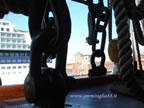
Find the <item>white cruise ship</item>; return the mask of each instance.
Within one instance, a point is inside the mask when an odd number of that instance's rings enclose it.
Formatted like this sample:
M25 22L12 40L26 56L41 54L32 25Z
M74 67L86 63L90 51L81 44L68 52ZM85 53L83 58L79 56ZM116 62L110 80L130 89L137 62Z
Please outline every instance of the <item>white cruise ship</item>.
M30 37L29 32L21 30L17 30L15 29L15 25L8 21L2 20L0 20L0 77L2 81L2 85L8 85L19 84L23 84L25 78L28 73L29 69L30 55ZM52 63L50 59L47 61L51 64Z

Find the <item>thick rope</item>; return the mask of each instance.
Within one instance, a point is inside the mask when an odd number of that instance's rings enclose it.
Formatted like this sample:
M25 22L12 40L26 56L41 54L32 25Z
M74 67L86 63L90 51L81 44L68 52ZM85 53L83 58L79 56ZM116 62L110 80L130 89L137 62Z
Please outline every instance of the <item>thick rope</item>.
M142 89L138 84L136 81L134 73L134 71L132 63L132 54L131 43L130 39L129 26L127 22L128 22L128 17L127 17L125 8L122 0L113 0L113 4L115 19L116 17L116 22L118 37L119 56L120 60L119 59L120 71L120 76L121 80L125 82L126 86L130 88L130 89L135 95L136 96L140 97L138 98L142 98L144 97L144 93Z
M140 21L143 17L144 19L144 0L141 0L138 5L137 7L135 1L136 0L123 0L124 2L124 4L126 11L128 17L133 20L134 24L133 22L135 30L135 31L137 35L137 41L142 45L144 45L144 38L143 33L140 26L139 19Z
M135 0L122 0L124 1L124 5L126 9L126 12L129 18L135 20L142 20L140 19L144 18L144 0L141 0L139 4L138 3L138 7L137 5L136 7Z

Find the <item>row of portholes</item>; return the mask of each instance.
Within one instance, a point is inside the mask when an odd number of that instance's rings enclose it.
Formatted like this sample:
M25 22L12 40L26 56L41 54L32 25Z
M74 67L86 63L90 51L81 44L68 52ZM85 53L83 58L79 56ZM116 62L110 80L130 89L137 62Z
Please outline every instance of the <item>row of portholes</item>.
M12 75L13 73L13 75L17 74L21 74L23 72L2 72L1 76L2 75Z
M2 26L1 31L6 31L9 32L11 30L8 28L3 28ZM6 29L7 30L5 30L5 29Z
M11 38L24 39L25 37L25 35L23 34L15 34L9 33L5 32L7 33L0 33L0 36L3 38ZM1 31L4 31L4 28L1 28ZM7 28L6 30L8 30ZM9 30L10 30L10 29L9 28Z
M4 66L1 66L0 70L1 69L3 70L8 69L23 69L21 68L25 69L29 69L29 64L28 66L24 65L25 66L6 66L8 67Z
M21 53L17 52L0 52L0 56L30 56L30 52L29 51L27 52L19 52Z

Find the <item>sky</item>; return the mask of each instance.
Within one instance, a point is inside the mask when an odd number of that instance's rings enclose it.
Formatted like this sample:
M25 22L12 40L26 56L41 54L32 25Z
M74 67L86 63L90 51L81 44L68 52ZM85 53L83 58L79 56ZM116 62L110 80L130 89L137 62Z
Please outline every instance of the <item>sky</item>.
M86 38L88 35L88 28L87 21L88 7L85 5L76 2L70 1L72 0L67 0L67 2L69 9L71 17L72 27L71 37L69 42L67 62L69 63L74 62L74 55L76 52L80 52L84 54L89 54L90 56L92 52L91 50L91 46L88 45L88 43L86 43ZM28 17L24 16L20 14L16 14L10 13L4 17L5 20L9 20L10 21L16 25L16 29L28 30ZM109 61L109 58L107 53L108 45L108 34L107 37L105 50L106 56L106 60ZM113 23L113 38L116 38L117 36L116 32L116 28L114 24ZM98 37L101 41L101 35L98 35ZM107 5L106 0L104 0L104 4ZM99 0L94 0L97 1ZM114 19L113 22L114 23ZM97 46L99 46L98 44Z
M88 11L87 6L74 2L72 2L69 0L67 1L71 17L72 27L71 37L69 42L68 55L68 62L73 62L74 60L74 55L76 52L80 52L86 54L91 54L91 49L89 45L87 44L85 39L88 35L87 20L87 15ZM4 17L5 20L9 20L10 21L16 25L16 29L28 30L28 17L24 16L20 14L16 14L10 13Z

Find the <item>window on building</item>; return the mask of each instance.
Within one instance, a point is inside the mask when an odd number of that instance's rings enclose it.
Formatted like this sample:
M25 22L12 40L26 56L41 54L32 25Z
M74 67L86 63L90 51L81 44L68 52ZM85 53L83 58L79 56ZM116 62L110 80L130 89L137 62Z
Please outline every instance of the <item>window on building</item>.
M12 40L13 43L16 43L16 40Z
M20 63L21 63L21 62L20 58L19 60L16 61Z
M10 25L6 22L1 23L4 25Z
M26 54L25 52L25 56L28 56L27 52Z
M0 56L3 56L3 53L0 53Z
M18 49L22 48L20 47L22 46L18 45Z
M1 39L1 42L5 42L6 40L5 39Z
M11 63L11 60L7 60L7 63Z
M5 53L5 56L9 56L9 53Z
M26 62L28 60L24 59L23 62Z
M10 43L10 39L7 39L7 43Z
M26 68L26 66L23 66L23 68Z
M20 53L20 56L24 56L24 53Z
M24 38L24 35L22 33L20 37L23 38Z
M14 63L16 63L16 60L14 59L11 61Z
M12 37L16 37L16 34L12 34Z
M24 41L23 39L23 43L26 43L25 39Z
M7 69L11 69L10 65L9 67L8 65Z
M21 69L21 66L18 66L18 69Z
M12 48L16 48L16 45L12 45Z
M16 69L16 66L13 66L13 69Z
M7 48L10 48L10 45L7 45Z
M9 32L9 28L7 28L6 31Z
M14 56L14 53L10 53L10 56Z
M24 44L23 49L26 49L26 45L25 46Z
M19 56L20 54L19 53L15 53L15 56Z
M30 52L29 51L28 56L30 56Z
M17 37L21 37L20 33L19 35L18 33Z
M8 34L7 33L7 37L10 37L12 35Z
M5 63L7 61L3 60L0 60L1 63Z
M21 43L21 40L18 40L17 43Z
M5 66L2 66L1 69L5 69Z
M1 28L1 31L4 31L4 28Z
M5 37L5 33L1 33L2 38L4 35Z
M17 34L18 38L24 38L24 35L23 34L19 34L18 36Z
M5 45L1 45L1 48L5 48Z

